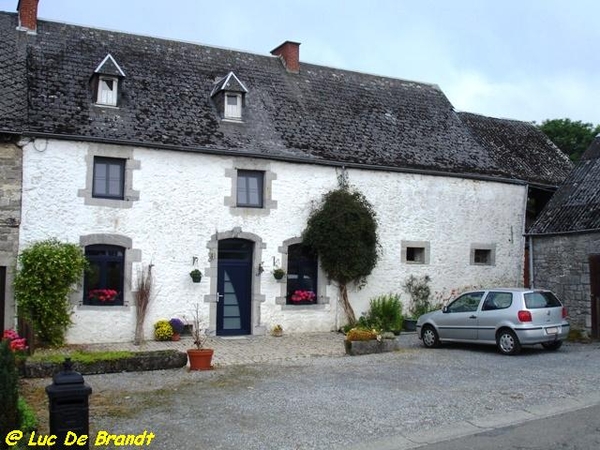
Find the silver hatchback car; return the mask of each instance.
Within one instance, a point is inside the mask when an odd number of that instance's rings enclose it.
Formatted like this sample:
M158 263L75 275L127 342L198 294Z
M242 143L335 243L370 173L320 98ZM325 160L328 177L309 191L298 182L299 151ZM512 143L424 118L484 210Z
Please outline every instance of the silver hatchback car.
M540 344L548 350L558 350L568 335L570 327L566 320L567 312L559 300L551 291L514 288L512 289L485 289L463 293L442 309L422 315L417 320L417 332L424 345L430 348L438 346L441 342L468 342L497 345L500 352L507 355L519 354L522 345L531 345Z

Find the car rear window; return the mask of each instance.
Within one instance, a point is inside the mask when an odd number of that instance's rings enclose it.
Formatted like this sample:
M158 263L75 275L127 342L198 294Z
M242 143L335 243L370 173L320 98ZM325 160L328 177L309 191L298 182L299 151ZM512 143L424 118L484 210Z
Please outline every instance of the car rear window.
M545 308L558 307L562 306L562 305L556 296L551 292L534 292L524 294L526 307L529 309Z

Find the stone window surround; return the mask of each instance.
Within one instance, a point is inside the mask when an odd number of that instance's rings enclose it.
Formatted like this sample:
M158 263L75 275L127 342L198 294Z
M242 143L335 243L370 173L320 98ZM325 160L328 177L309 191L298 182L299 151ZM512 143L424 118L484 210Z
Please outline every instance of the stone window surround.
M84 204L91 206L102 206L127 209L132 207L134 201L138 201L140 197L139 191L133 190L133 171L141 169L141 161L133 159L133 148L115 145L95 144L91 144L88 149L88 153L85 157L86 167L86 188L78 190L78 196L84 198ZM119 199L101 198L93 197L94 157L103 157L121 159L125 159L124 182L124 199Z
M307 305L291 305L286 303L287 283L283 279L280 283L280 295L276 297L275 301L276 305L281 305L283 311L288 311L324 309L324 305L329 304L331 299L326 295L325 295L328 283L328 279L320 264L318 264L317 300L317 304ZM287 274L288 264L288 248L293 245L302 243L303 242L301 237L294 237L284 241L277 251L282 254L281 267Z
M72 295L71 300L72 304L77 305L78 310L117 311L129 310L131 305L133 305L132 296L134 290L131 284L133 262L137 263L141 262L141 250L132 248L132 239L126 236L115 234L92 234L88 235L80 236L80 245L84 248L90 245L95 245L99 244L119 246L125 248L123 283L124 288L123 297L123 306L101 306L83 305L83 291L84 287L82 283Z
M472 243L470 247L470 265L481 266L495 266L496 254L496 243ZM475 250L490 250L490 259L489 263L475 263Z
M254 243L252 266L253 271L251 291L251 335L262 335L266 334L266 327L261 324L261 303L265 302L266 298L264 294L261 294L261 282L262 274L260 271L263 250L266 249L266 245L259 236L253 233L243 232L241 227L235 227L231 230L227 231L218 231L212 235L210 240L207 244L209 265L205 270L205 274L210 280L209 287L210 293L204 296L204 302L210 304L209 309L209 333L215 333L217 326L217 300L218 266L218 244L220 240L229 239L245 239Z
M277 201L272 199L272 181L277 179L277 174L271 171L271 163L264 160L234 158L233 163L233 168L229 169L225 169L225 176L231 179L231 188L230 195L224 198L224 205L229 207L230 213L235 216L265 216L269 215L271 210L277 208ZM241 207L237 206L237 170L261 171L264 172L263 187L263 208L249 207Z
M415 241L401 240L401 263L420 265L426 265L430 264L430 241ZM418 248L422 248L424 257L422 262L418 261L409 261L407 258L407 247Z

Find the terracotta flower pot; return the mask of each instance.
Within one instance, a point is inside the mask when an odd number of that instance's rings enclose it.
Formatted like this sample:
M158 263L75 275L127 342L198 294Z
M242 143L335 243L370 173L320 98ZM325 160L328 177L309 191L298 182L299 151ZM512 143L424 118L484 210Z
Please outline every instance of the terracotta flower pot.
M171 338L172 341L179 341L181 337L179 333L173 333L172 337Z
M188 349L187 352L190 365L190 370L211 370L212 368L211 364L212 358L214 351L213 349Z

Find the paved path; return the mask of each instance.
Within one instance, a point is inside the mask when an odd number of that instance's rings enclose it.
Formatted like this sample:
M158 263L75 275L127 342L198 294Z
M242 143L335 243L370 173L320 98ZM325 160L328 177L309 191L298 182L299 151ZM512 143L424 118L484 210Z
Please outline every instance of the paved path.
M267 362L272 361L287 361L316 356L340 356L344 355L343 334L335 332L324 332L322 333L308 333L286 334L280 337L274 337L269 335L261 336L226 337L209 337L205 347L214 349L213 365L216 367ZM179 342L171 342L148 341L138 346L128 343L99 344L79 346L88 349L93 349L141 351L149 351L169 349L175 349L185 351L190 348L194 348L192 337L184 336ZM415 334L406 334L401 337L402 341L411 346L416 344L417 339Z

